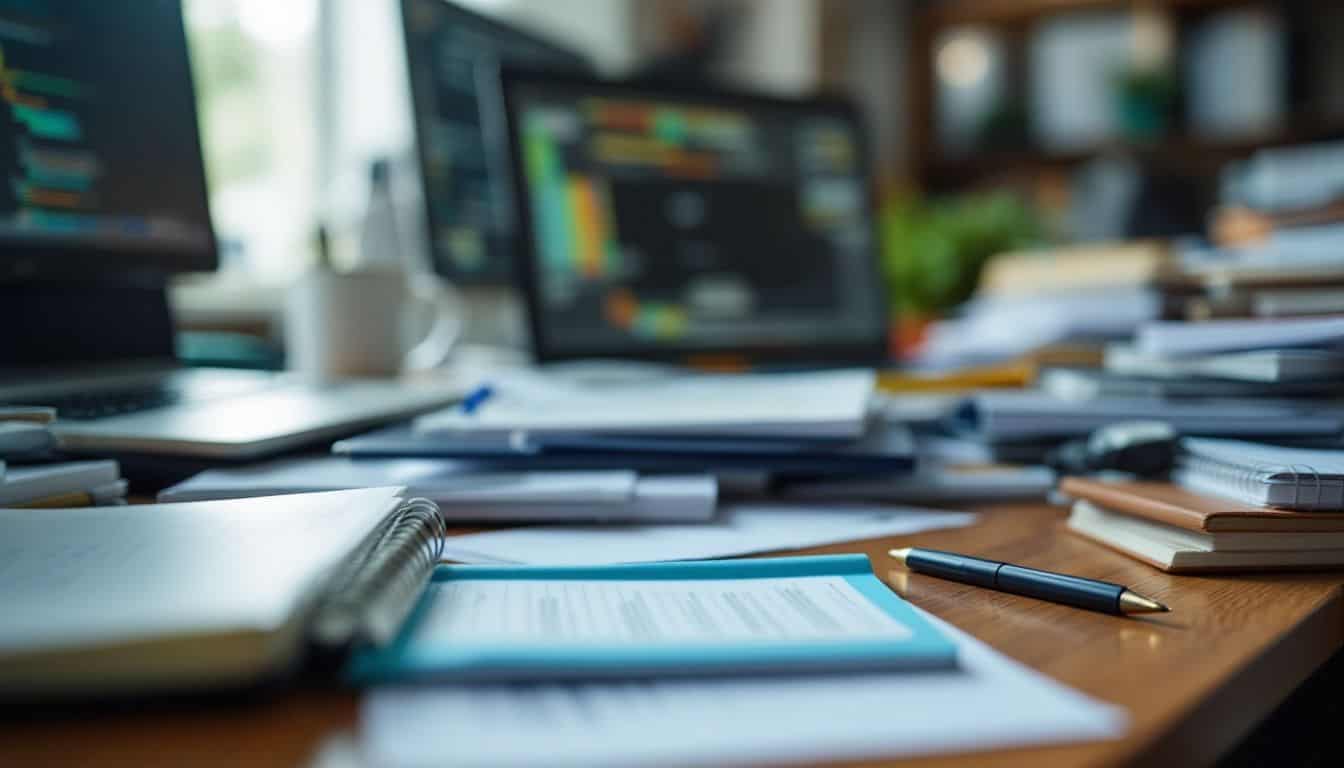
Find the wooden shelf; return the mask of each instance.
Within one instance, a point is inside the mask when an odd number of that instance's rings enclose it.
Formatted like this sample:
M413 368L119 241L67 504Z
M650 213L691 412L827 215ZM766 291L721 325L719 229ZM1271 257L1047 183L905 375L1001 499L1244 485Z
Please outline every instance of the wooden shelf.
M1150 167L1180 171L1208 172L1215 171L1228 161L1240 159L1262 148L1344 138L1344 120L1305 120L1275 130L1239 137L1213 137L1178 135L1149 142L1114 141L1070 150L1053 150L1039 149L974 151L960 156L932 157L925 167L926 178L935 183L957 182L989 176L1017 175L1071 167L1099 156L1112 155L1127 155Z
M1028 23L1042 17L1065 12L1096 10L1120 10L1141 7L1175 10L1211 8L1248 4L1249 0L944 0L932 2L921 9L921 21L933 27L940 27L965 24L984 25Z

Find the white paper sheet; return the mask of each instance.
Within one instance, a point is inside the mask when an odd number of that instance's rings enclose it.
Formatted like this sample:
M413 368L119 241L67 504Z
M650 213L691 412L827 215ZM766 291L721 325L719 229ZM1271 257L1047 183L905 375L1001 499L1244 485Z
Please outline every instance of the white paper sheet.
M421 416L414 423L419 433L477 434L552 433L674 435L829 437L855 439L863 434L876 375L867 369L802 373L681 376L626 385L590 388L572 387L526 374L500 378L493 383L493 393L470 410L460 405Z
M798 763L881 756L904 756L1112 738L1122 735L1128 718L1123 710L1084 696L1014 662L940 620L929 618L958 645L962 669L923 673L618 683L454 686L375 690L363 702L359 743L367 764L398 768L445 765L466 766L620 767Z
M838 576L651 580L459 580L437 585L431 603L413 631L411 642L452 643L501 647L519 645L625 645L629 647L707 645L742 642L872 640L899 641L913 636L910 629L863 596L846 578Z
M448 538L443 559L468 563L513 563L559 565L586 565L702 559L804 547L970 525L976 516L968 513L879 505L745 503L725 505L711 523L654 525L578 525L525 527Z

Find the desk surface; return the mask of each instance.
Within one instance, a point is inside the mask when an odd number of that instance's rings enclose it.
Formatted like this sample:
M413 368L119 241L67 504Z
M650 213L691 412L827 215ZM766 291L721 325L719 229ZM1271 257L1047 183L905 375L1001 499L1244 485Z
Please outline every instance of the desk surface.
M1017 659L1069 685L1129 709L1134 721L1126 738L1112 742L943 757L900 764L938 766L1065 766L1163 762L1175 764L1207 764L1240 740L1344 642L1344 574L1260 575L1214 578L1168 576L1063 531L1061 510L1040 506L986 508L983 520L973 527L806 550L810 552L865 552L879 574L909 599ZM307 762L328 736L353 728L357 709L352 694L307 692L284 695L254 706L152 714L125 713L88 719L0 725L0 764L246 764L252 766L288 766ZM942 548L1123 583L1171 605L1172 614L1124 620L902 572L884 555L888 547L911 545ZM861 765L889 765L890 761L875 760Z

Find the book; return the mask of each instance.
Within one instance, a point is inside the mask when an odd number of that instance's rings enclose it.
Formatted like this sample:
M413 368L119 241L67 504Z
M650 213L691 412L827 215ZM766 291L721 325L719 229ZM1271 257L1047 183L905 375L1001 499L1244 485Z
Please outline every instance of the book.
M1121 421L1156 420L1168 422L1178 433L1221 437L1334 436L1344 429L1341 412L1326 401L1318 404L1273 399L1160 400L1138 397L1100 397L1083 400L1060 398L1041 390L982 392L964 400L947 418L947 426L955 432L974 435L992 442L1016 442L1087 435L1098 428Z
M115 483L121 479L119 464L113 460L95 460L27 465L11 465L0 480L0 506L17 506L59 495L86 492Z
M445 459L352 459L333 456L278 460L251 466L207 470L160 492L159 501L174 502L275 495L403 484L409 495L428 498L440 505L446 518L454 522L483 521L691 522L708 520L714 516L718 493L713 475L644 475L628 470L483 472L478 465Z
M4 697L106 696L256 685L299 665L312 647L332 651L390 640L415 604L440 554L445 523L434 504L423 500L406 501L396 487L225 501L129 506L116 509L0 510L0 529L4 529L5 621L0 623L0 693Z
M1194 492L1174 484L1165 482L1137 481L1110 482L1091 478L1069 477L1062 480L1059 487L1062 494L1072 498L1086 500L1106 509L1197 532L1212 533L1287 532L1344 532L1344 513L1312 513L1264 507Z
M1134 347L1142 354L1167 357L1274 348L1337 346L1344 343L1344 315L1306 318L1266 320L1256 319L1226 319L1196 323L1173 321L1151 322L1140 327L1135 336Z
M934 370L1005 361L1030 355L1040 363L1049 363L1055 354L1043 354L1049 348L1067 345L1076 351L1092 343L1128 339L1137 327L1164 316L1166 299L1160 292L1150 289L1121 289L1036 296L978 299L963 307L960 316L934 323L928 328L924 342L913 362L924 369Z
M1276 552L1306 550L1344 550L1344 531L1300 531L1206 532L1154 521L1150 519L1110 510L1085 500L1080 500L1072 506L1071 516L1085 520L1088 528L1099 527L1125 531L1191 551L1226 552Z
M1229 534L1218 534L1204 538L1179 528L1146 522L1139 518L1113 513L1086 500L1078 500L1073 506L1067 524L1071 531L1167 572L1178 573L1215 571L1270 570L1335 567L1344 566L1344 548L1322 548L1294 546L1289 534L1236 534L1235 543L1250 545L1252 537L1271 536L1262 549L1216 548L1215 539ZM1317 534L1297 534L1298 542ZM1282 547L1271 549L1271 543Z
M1332 283L1314 283L1312 287L1254 288L1235 290L1225 293L1187 299L1185 306L1186 319L1194 321L1233 317L1282 318L1344 314L1344 289L1337 280Z
M359 651L352 659L348 673L355 682L462 680L637 678L733 673L954 668L957 648L874 575L865 555L830 555L765 559L566 567L532 566L441 566L395 643Z
M1251 504L1301 510L1344 510L1344 450L1286 447L1241 441L1187 438L1182 440L1173 479L1185 488Z
M634 384L584 387L518 376L480 388L459 405L419 417L415 422L416 431L428 435L480 435L545 434L689 437L744 437L857 439L864 434L875 385L875 373L865 370L812 373L673 376Z
M1338 380L1344 373L1344 355L1335 350L1319 349L1275 349L1202 355L1169 357L1146 355L1128 346L1114 345L1106 349L1104 365L1107 370L1119 374L1173 379L1210 378L1269 383L1324 380Z
M1084 290L1143 287L1184 282L1185 277L1179 261L1166 243L1153 240L1084 245L1000 254L989 261L980 280L977 294L981 296L1018 296L1052 293L1076 293Z

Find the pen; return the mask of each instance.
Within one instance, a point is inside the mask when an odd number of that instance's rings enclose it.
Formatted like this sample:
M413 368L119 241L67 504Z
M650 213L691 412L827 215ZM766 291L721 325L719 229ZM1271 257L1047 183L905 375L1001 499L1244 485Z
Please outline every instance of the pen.
M1167 606L1130 590L1122 585L940 551L914 548L891 549L889 554L910 570L950 580L1115 615L1163 612L1170 610Z
M478 387L463 398L460 406L463 413L470 414L474 412L495 393L491 385L487 384Z

